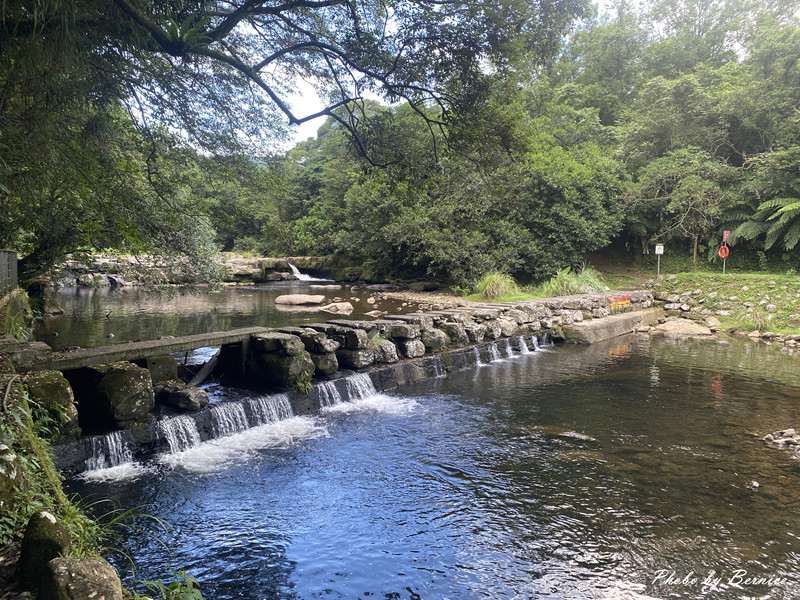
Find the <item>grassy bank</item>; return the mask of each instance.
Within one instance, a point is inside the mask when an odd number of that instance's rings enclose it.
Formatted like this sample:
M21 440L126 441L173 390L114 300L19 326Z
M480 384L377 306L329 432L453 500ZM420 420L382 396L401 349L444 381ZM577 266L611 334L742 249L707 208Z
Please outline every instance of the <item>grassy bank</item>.
M574 272L568 269L563 269L550 279L533 286L520 286L510 276L500 273L490 273L482 277L476 285L472 293L466 296L467 300L479 302L489 301L494 302L511 302L578 294L608 291L610 288L600 273L589 267L578 272Z
M721 321L723 328L744 331L768 331L780 334L800 334L800 276L792 274L754 273L741 273L729 274L702 272L686 272L664 277L656 286L656 291L661 295L677 295L680 302L685 301L692 306L692 311L715 316Z

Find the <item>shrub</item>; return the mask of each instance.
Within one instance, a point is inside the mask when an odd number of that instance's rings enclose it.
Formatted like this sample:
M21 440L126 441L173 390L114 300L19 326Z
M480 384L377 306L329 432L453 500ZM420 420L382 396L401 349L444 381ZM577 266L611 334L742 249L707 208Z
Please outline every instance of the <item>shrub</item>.
M483 298L491 300L512 294L519 293L519 288L514 278L507 274L499 272L490 272L483 275L476 284L474 290L476 294Z
M580 272L575 272L567 268L561 270L553 277L549 280L538 285L533 291L534 295L540 297L549 297L598 292L606 291L609 289L599 273L590 267L585 267Z

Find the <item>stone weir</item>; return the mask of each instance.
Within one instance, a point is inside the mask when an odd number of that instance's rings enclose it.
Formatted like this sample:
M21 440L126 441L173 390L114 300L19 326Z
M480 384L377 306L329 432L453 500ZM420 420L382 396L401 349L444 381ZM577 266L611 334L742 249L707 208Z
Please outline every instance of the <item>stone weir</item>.
M392 315L376 320L338 320L277 329L257 328L101 348L84 351L83 357L50 352L40 346L28 351L12 346L4 350L22 373L32 397L62 424L53 431L58 466L68 472L107 467L166 450L175 452L211 439L294 415L308 414L335 401L359 396L356 376L368 374L369 385L382 390L502 357L517 352L528 352L542 339L563 340L566 330L584 322L600 321L623 312L631 316L627 331L614 328L614 335L630 331L649 314L654 299L649 291L618 294L595 294L502 304L475 304L438 311ZM195 386L212 374L227 383L259 391L240 401L210 402L205 391ZM168 353L219 344L219 352L198 373L180 373L177 361Z

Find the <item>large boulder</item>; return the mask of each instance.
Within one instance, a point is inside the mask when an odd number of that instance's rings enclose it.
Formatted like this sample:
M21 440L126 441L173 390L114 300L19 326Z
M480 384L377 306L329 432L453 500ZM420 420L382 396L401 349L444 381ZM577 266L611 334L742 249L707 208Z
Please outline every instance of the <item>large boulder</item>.
M315 372L321 376L329 376L334 374L338 371L339 365L337 357L335 352L331 352L322 354L313 353L309 355L315 366Z
M199 388L187 384L179 380L171 380L158 383L155 388L156 399L159 404L183 411L195 412L207 406L209 402L209 398L207 392Z
M712 335L712 330L707 326L688 319L680 318L674 318L666 321L656 326L654 330L655 333L671 337L683 337L706 336Z
M456 346L466 346L469 342L469 337L463 324L452 321L450 322L444 322L440 324L440 328L442 329L449 339L450 343Z
M322 304L325 300L325 295L296 294L279 295L275 300L275 304L294 305L315 305Z
M324 332L330 338L340 343L340 349L355 350L363 350L368 348L369 342L369 336L365 330L356 328L333 324L312 324L308 327Z
M500 338L502 334L502 330L501 325L498 319L489 319L484 322L485 330L485 338L491 340Z
M354 313L354 307L352 303L345 301L340 302L336 302L330 303L319 308L320 311L332 314L337 314L348 315Z
M449 340L448 335L440 329L433 328L423 330L421 334L421 340L427 352L437 352L443 349L448 344Z
M406 340L402 340L398 342L398 346L405 358L414 358L424 356L425 352L425 346L421 340L413 339Z
M137 361L137 364L147 369L150 373L153 384L166 381L170 381L178 379L178 365L177 361L174 357L167 355L160 355L147 358L142 360L141 362Z
M267 353L279 353L288 356L293 356L301 354L304 350L305 346L301 338L295 335L275 331L265 333L256 335L251 338L255 346L255 350Z
M23 588L32 591L39 591L50 561L68 551L70 547L70 537L67 529L52 513L41 511L31 516L24 532L21 547L20 555L17 565L17 576Z
M277 352L252 354L248 361L248 371L257 377L268 386L284 389L294 389L304 392L309 385L316 367L307 351L303 350L298 354L289 355Z
M96 390L99 402L105 406L115 423L122 428L131 423L145 421L154 407L154 394L150 372L146 369L125 361L91 367L100 377Z
M392 341L380 338L373 342L373 349L375 356L375 363L382 364L391 364L399 361L397 347Z
M359 369L367 367L375 362L375 353L371 350L367 349L353 350L345 348L337 351L336 355L339 363L343 368Z
M38 596L39 600L123 600L124 596L121 582L118 575L112 566L105 559L82 559L70 557L60 557L50 561L45 572L45 579Z
M470 343L476 344L481 343L486 335L486 326L482 324L469 323L464 326L464 329Z
M60 371L36 371L25 376L25 384L30 397L33 402L47 411L49 418L56 426L49 428L53 438L61 440L80 436L80 428L78 422L78 414L72 389L69 383Z
M298 336L303 343L306 350L312 354L325 354L335 352L341 345L335 340L328 338L324 332L305 327L283 327L278 331Z

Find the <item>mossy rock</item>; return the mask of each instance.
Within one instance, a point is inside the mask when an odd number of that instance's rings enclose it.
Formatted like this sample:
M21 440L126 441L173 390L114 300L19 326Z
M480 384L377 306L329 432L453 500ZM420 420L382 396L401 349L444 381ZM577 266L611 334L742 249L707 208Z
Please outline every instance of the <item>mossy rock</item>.
M154 392L150 372L146 369L125 361L121 361L105 365L99 365L92 368L101 376L97 387L97 394L101 402L109 412L117 425L123 427L132 422L141 422L146 420L154 407Z
M33 515L28 522L22 540L20 556L17 567L18 578L23 588L32 591L38 591L48 570L48 562L66 553L70 547L70 538L69 533L65 526L50 513L43 511Z
M258 355L249 361L250 372L268 386L284 389L293 389L304 392L309 385L316 368L308 352L303 351L298 355L283 355L276 353L266 353Z
M50 418L57 426L53 432L52 437L57 439L74 438L79 437L81 432L78 423L78 414L72 389L69 383L60 371L38 371L25 375L25 382L31 401L46 410Z
M38 596L38 600L121 600L125 598L121 582L118 575L114 569L106 560L98 558L92 559L81 559L70 557L61 557L51 560L47 566L46 577Z

